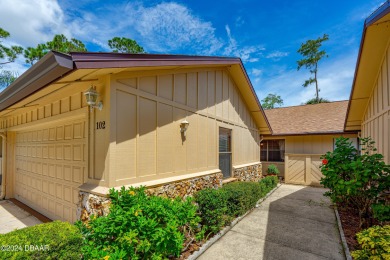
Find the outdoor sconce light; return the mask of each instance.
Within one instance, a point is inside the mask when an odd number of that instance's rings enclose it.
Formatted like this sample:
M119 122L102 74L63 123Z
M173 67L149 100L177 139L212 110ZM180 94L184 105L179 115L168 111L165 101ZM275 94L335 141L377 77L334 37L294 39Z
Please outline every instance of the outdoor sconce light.
M96 87L92 85L91 86L84 94L85 95L87 104L90 106L91 111L93 111L93 108L97 108L100 112L103 108L103 104L102 101L99 101L97 104L97 99L99 95L100 94L96 91Z
M189 124L190 123L186 120L185 120L181 122L180 127L180 132L183 133L184 138L186 136L186 132L188 128Z

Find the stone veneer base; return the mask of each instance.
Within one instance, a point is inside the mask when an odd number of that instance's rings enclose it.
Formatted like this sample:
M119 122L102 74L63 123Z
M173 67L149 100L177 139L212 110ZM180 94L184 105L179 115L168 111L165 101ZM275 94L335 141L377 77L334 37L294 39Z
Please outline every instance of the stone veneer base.
M262 164L260 163L256 163L258 164L254 164L237 168L233 167L233 175L232 177L237 179L239 181L250 181L254 182L259 181L262 177Z
M191 178L147 188L146 194L166 197L170 198L191 196L199 190L207 188L217 188L222 187L222 182L223 176L221 172L218 172L213 174ZM111 202L108 197L100 196L84 191L80 191L79 196L79 202L77 208L77 219L87 222L92 214L98 216L106 215L109 213L109 209Z

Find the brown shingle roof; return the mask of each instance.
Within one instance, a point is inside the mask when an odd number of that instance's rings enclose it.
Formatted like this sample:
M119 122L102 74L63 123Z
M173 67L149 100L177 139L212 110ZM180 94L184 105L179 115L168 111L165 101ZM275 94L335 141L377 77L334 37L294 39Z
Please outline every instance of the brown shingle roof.
M340 133L344 132L344 122L348 105L348 101L338 101L336 102L315 104L313 105L305 105L288 107L265 110L265 112L271 126L274 135L290 135L309 134L332 133Z

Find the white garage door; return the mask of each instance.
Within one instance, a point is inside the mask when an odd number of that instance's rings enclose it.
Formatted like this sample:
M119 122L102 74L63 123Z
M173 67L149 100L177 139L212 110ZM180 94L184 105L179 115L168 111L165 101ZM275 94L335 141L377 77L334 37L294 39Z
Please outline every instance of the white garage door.
M76 206L78 202L78 188L84 181L86 170L87 153L86 138L86 127L85 118L49 123L42 126L35 126L33 130L25 130L16 132L16 163L15 186L15 198L52 219L58 219L72 222L76 221Z

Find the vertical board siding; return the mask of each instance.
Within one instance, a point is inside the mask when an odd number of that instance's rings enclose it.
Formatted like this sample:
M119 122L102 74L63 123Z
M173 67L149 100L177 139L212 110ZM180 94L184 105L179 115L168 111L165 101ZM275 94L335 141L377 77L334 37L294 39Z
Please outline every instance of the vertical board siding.
M115 146L116 160L122 160L116 164L116 185L122 185L180 175L218 169L218 139L219 127L231 128L233 135L233 165L236 165L260 161L258 140L259 133L241 95L226 70L213 70L151 76L138 76L131 78L124 73L117 77L113 76L112 87L116 92L116 120L117 141ZM185 137L180 131L180 125L183 120L187 120L190 124ZM128 88L129 83L135 85L137 81L139 87ZM138 126L139 130L137 134L132 133ZM132 154L135 148L136 155Z
M165 104L159 103L158 106L158 118L157 141L157 174L172 173L174 168L169 155L173 153L173 147L172 145L173 139L171 134L173 130L171 123L173 119L173 107ZM125 154L126 157L130 155Z
M362 137L371 137L375 141L378 152L384 155L384 159L386 163L390 163L390 140L389 136L390 96L389 78L390 72L389 66L390 62L390 51L388 49L383 61L373 90L363 118L362 129Z
M156 133L157 127L156 123L157 117L157 104L155 101L147 99L141 97L139 100L139 107L138 116L139 130L138 151L137 162L138 168L136 176L147 176L156 174Z
M117 177L119 179L135 178L136 166L136 145L137 127L136 123L137 113L137 97L134 95L125 92L119 91L116 94L116 111L126 111L126 113L117 113L116 115L117 129L116 127L117 147L117 167L120 169L127 169L127 171L118 172ZM134 123L131 124L125 123L129 121Z

